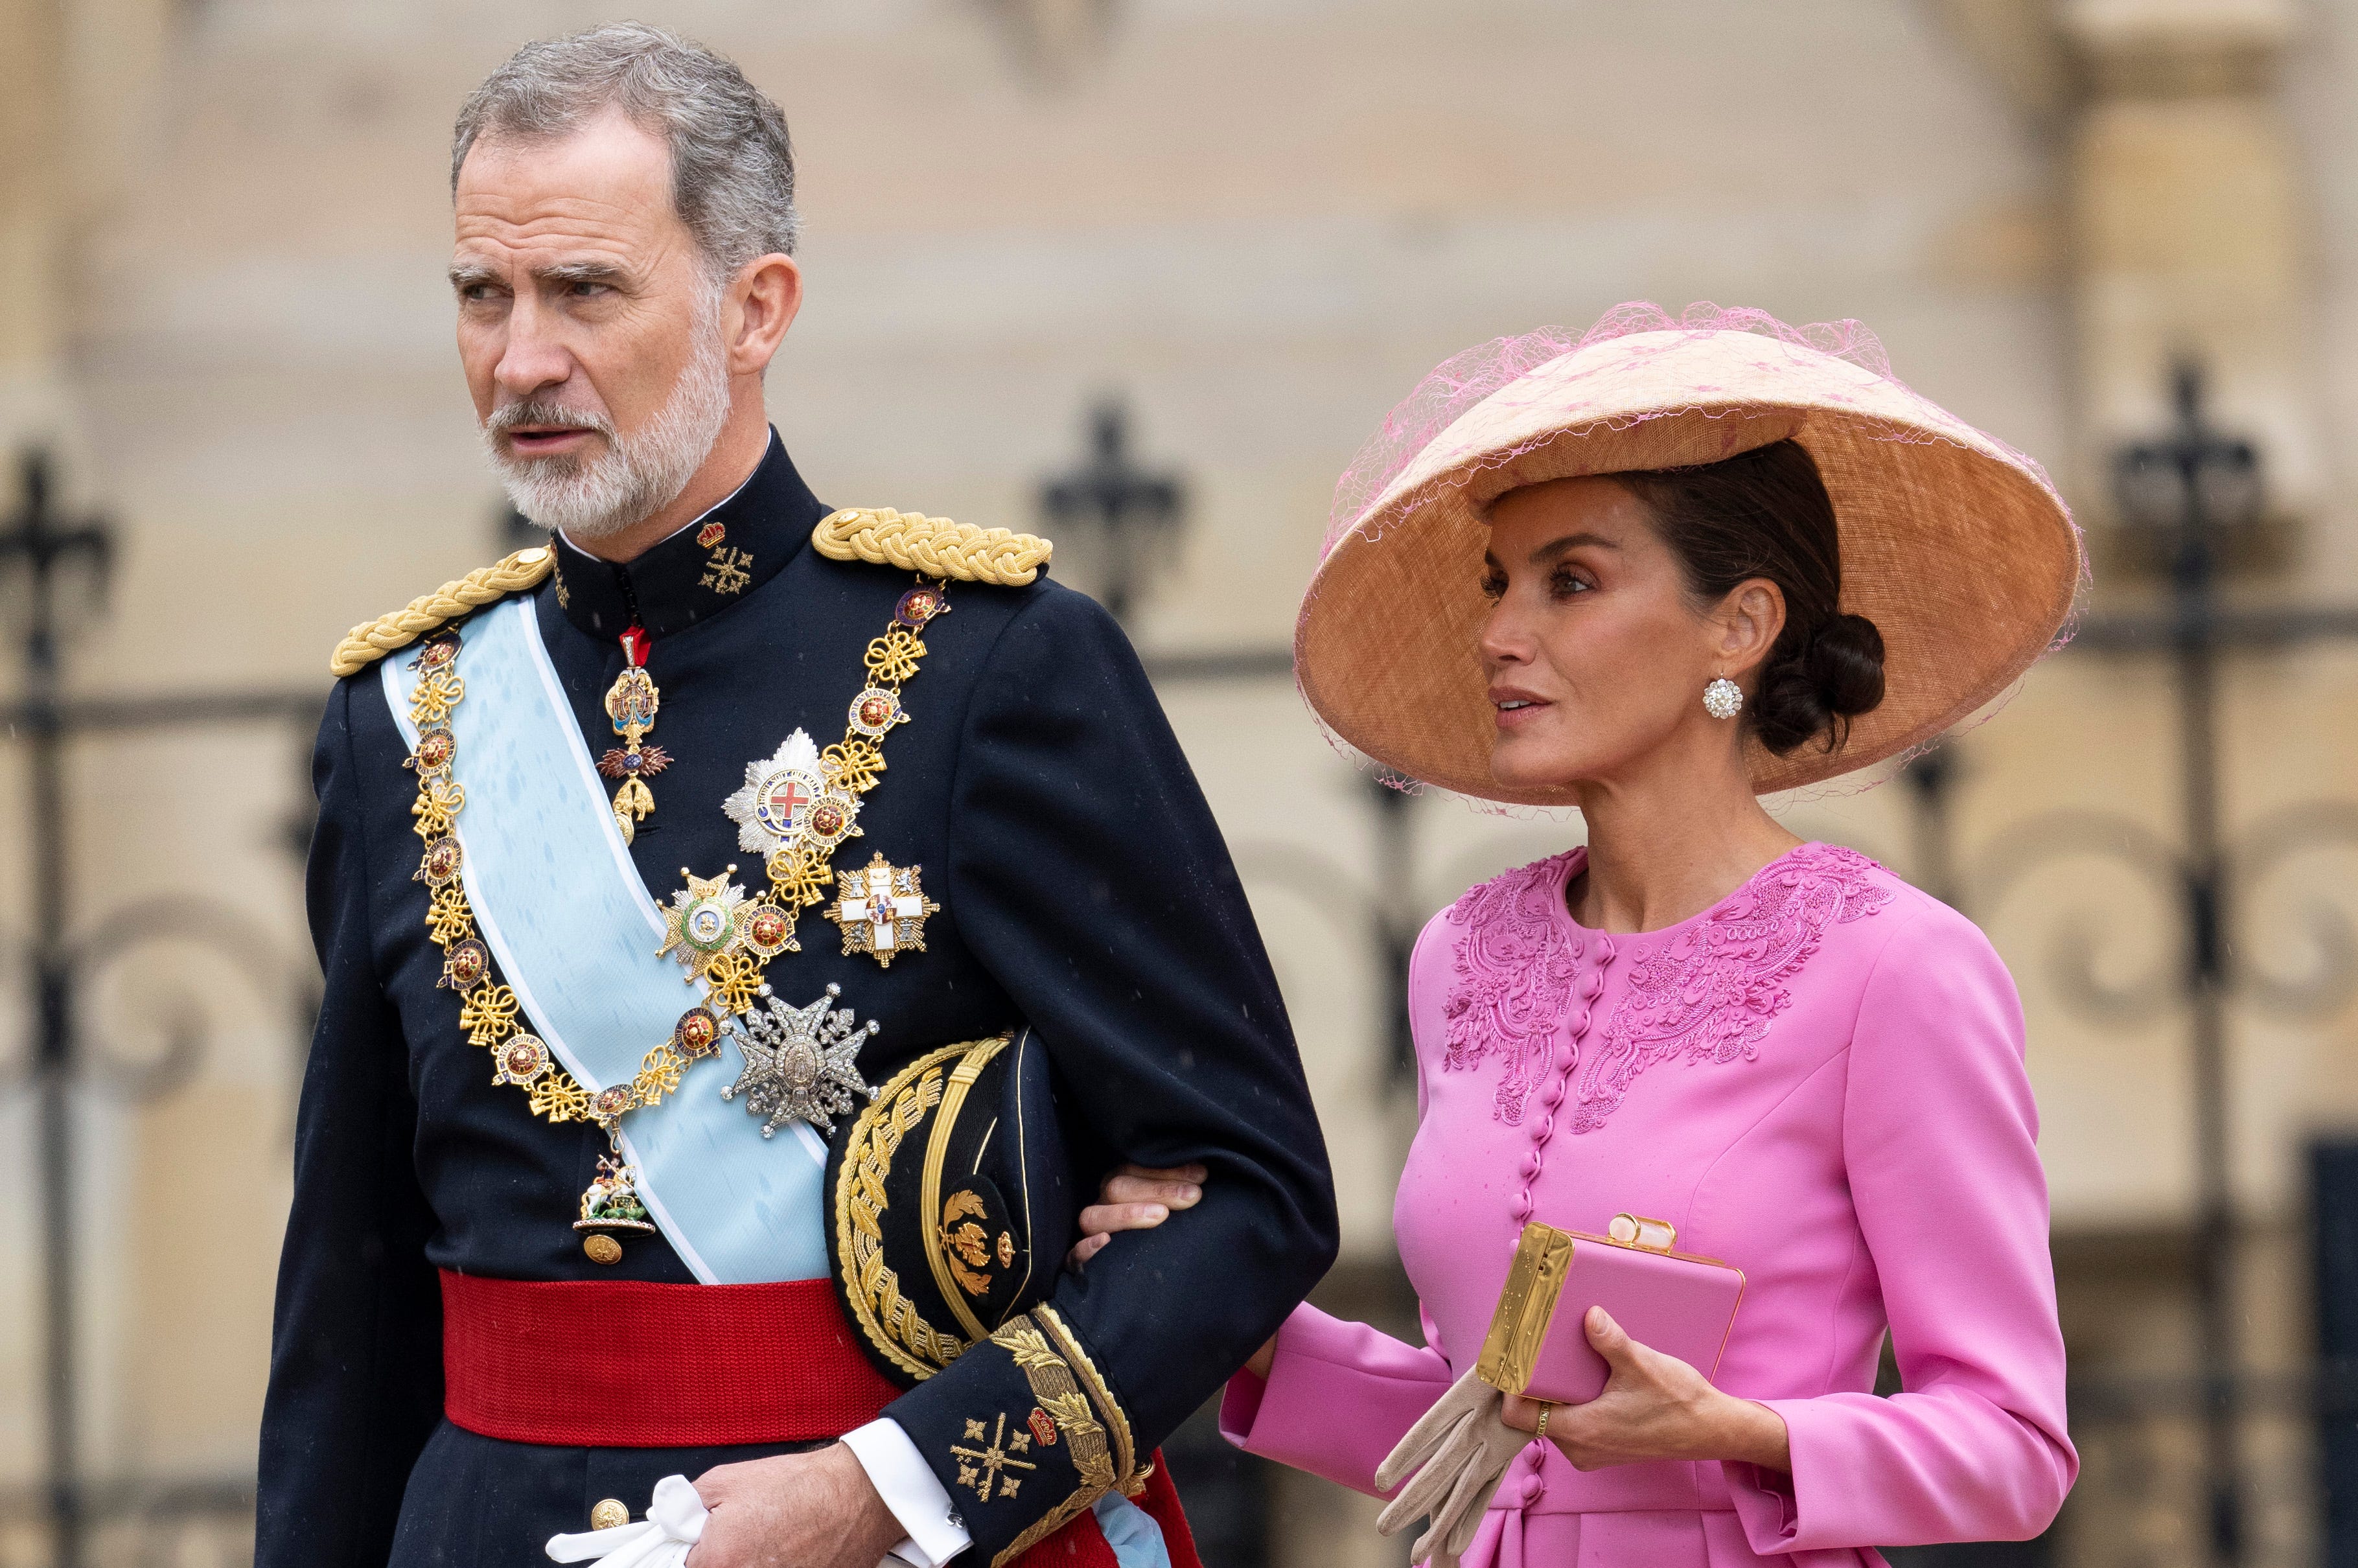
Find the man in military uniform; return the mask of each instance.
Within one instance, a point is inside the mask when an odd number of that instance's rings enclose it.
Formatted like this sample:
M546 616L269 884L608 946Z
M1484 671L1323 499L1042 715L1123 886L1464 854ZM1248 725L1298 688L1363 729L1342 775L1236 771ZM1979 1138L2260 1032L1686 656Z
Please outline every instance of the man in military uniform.
M464 107L453 157L459 347L489 450L520 507L554 535L349 636L314 762L320 809L308 896L327 993L304 1085L262 1446L258 1568L510 1565L663 1541L694 1568L1009 1563L1036 1547L1070 1564L1193 1561L1155 1444L1243 1361L1330 1263L1336 1234L1323 1149L1274 982L1219 837L1130 648L1098 606L1046 580L1044 540L887 511L829 512L806 487L763 415L762 379L799 304L789 143L778 110L726 61L656 29L622 23L519 51ZM1062 1268L1075 1193L1119 1163L1209 1172L1188 1223L1119 1236L1079 1271Z

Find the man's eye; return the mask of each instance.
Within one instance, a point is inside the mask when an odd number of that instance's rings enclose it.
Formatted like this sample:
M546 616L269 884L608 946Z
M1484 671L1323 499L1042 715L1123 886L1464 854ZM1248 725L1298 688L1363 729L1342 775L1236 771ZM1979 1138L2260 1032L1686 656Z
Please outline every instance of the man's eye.
M611 286L603 283L579 280L570 286L569 293L576 297L594 297L611 292Z

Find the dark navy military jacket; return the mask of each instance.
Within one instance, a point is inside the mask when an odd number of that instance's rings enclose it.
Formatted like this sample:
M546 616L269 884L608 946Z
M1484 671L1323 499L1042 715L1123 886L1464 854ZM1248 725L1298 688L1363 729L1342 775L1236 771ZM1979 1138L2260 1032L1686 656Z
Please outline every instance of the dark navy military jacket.
M1044 579L1022 589L953 581L950 612L924 629L928 655L903 693L913 719L882 742L888 763L837 864L918 863L940 913L889 970L839 945L817 909L767 977L790 1003L812 1000L831 981L880 1032L861 1049L860 1076L875 1085L926 1049L1030 1022L1049 1048L1088 1163L1206 1164L1204 1201L1155 1231L1120 1237L1080 1274L1061 1277L1048 1314L1078 1343L1053 1346L1118 1404L1141 1460L1269 1336L1331 1262L1337 1236L1324 1149L1273 977L1220 837L1130 647L1099 606ZM319 813L308 897L327 990L300 1098L293 1207L282 1261L261 1456L256 1568L519 1568L610 1496L642 1509L656 1479L788 1447L622 1450L520 1445L471 1433L443 1421L438 1269L514 1280L694 1281L660 1237L631 1239L618 1266L592 1264L570 1226L607 1140L594 1125L542 1122L464 1034L427 928L406 752L373 665L333 690L314 759ZM912 574L823 557L808 537L824 514L774 437L761 468L706 526L690 527L622 567L558 546L558 571L533 595L540 630L593 755L616 743L600 701L624 663L619 634L634 621L647 628L663 707L650 741L673 756L630 853L653 896L667 907L684 866L763 881L720 804L798 726L823 746L840 738L868 641L883 632ZM1070 1466L985 1501L958 1481L968 1422L1032 1410L1036 1386L1004 1347L986 1342L888 1407L957 1504L979 1568L1079 1498Z

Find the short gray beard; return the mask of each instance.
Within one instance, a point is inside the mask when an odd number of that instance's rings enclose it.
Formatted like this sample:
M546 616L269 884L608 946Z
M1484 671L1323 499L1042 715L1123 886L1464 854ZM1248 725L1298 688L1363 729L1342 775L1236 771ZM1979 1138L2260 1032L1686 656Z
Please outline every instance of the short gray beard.
M730 413L730 391L716 298L698 324L695 351L668 399L640 434L623 437L607 416L535 398L500 408L481 426L485 449L515 509L535 523L583 543L611 537L643 523L676 499L713 451ZM497 436L519 425L559 426L593 430L606 438L605 451L592 461L569 454L531 459L514 459L502 449Z

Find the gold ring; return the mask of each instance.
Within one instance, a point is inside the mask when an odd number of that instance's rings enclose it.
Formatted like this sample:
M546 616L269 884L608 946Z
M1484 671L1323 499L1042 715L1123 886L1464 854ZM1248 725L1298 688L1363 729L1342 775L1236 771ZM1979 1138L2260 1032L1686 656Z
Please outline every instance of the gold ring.
M1541 1400L1533 1435L1537 1441L1544 1442L1546 1438L1548 1422L1556 1405Z

